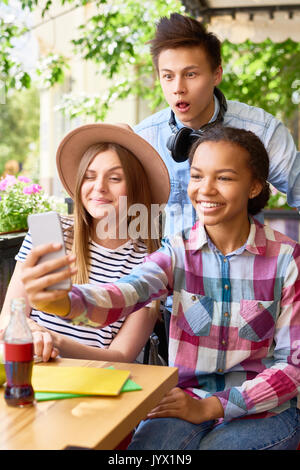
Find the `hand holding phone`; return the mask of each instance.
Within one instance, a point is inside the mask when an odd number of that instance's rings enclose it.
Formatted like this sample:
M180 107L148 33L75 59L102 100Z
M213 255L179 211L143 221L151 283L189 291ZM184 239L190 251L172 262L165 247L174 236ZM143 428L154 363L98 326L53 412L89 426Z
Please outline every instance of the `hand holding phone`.
M44 213L34 214L28 216L28 224L32 240L33 247L37 247L39 245L53 243L61 245L61 249L57 251L46 254L40 257L38 264L43 262L60 258L66 254L62 228L58 213L52 211ZM46 288L46 290L67 289L67 290L71 288L71 279L66 279ZM57 270L58 271L64 268L62 268Z

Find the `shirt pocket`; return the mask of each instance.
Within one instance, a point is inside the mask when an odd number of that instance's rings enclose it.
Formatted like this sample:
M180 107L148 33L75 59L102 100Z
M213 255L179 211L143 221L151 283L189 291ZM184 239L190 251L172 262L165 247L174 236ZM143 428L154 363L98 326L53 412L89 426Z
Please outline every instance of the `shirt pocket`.
M269 301L255 300L242 300L240 303L240 321L239 336L250 341L257 342L272 338L274 334L275 326L279 308L280 306L280 302L276 300Z
M177 322L177 326L192 336L209 336L212 323L214 303L213 299L209 297L191 293L181 289L181 293L179 301L178 315Z

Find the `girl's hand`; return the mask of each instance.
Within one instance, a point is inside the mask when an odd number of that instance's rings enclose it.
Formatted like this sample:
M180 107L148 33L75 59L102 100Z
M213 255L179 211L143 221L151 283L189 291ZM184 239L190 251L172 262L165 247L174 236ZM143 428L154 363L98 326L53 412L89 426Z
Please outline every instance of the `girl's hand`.
M51 359L55 359L59 353L59 351L53 344L53 339L50 332L44 331L39 331L37 330L32 332L33 339L34 345L34 353L38 358L42 358L43 362L47 362Z
M34 355L38 357L38 358L42 358L43 362L47 362L50 359L54 359L58 356L59 352L58 348L55 347L53 339L49 331L30 319L26 319L32 332L34 347ZM0 340L3 340L4 335L5 331L0 329ZM2 359L0 356L0 363Z
M191 396L178 387L175 387L162 399L158 406L153 409L147 416L148 419L166 417L176 417L190 422L195 424L199 424L203 422L218 418L223 417L223 407L217 397L211 397L203 399L196 399Z
M75 256L71 255L67 255L55 260L47 261L40 264L36 264L39 258L43 255L51 252L58 251L61 247L60 245L49 244L45 245L41 245L33 249L27 257L23 265L21 275L21 279L27 294L30 305L35 309L52 313L57 313L49 311L49 306L52 303L67 297L68 291L55 289L57 290L45 291L46 288L60 281L68 278L75 274L77 270L76 268L71 268L70 266L75 260ZM52 272L62 267L67 267L63 270L58 272Z
M45 328L29 318L27 321L32 333L34 346L34 353L37 358L41 358L44 363L51 359L55 359L59 353L59 349L55 345L55 333Z

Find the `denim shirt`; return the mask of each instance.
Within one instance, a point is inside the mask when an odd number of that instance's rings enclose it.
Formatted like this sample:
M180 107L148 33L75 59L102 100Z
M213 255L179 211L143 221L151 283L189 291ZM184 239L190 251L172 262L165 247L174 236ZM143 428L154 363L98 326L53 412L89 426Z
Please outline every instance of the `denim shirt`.
M260 108L250 106L246 104L234 101L227 101L228 108L224 118L224 125L249 130L255 133L263 142L268 152L270 160L269 182L276 188L287 195L288 205L300 209L300 152L297 152L293 139L287 128L273 116ZM164 161L169 171L171 187L170 197L165 210L164 235L169 237L194 224L196 219L196 214L187 195L187 188L189 180L189 162L178 163L173 160L166 144L171 132L168 122L170 117L171 108L167 108L147 118L134 128L135 132L140 135L156 149ZM210 122L215 120L218 113L219 103L215 96L215 111ZM178 129L184 127L182 123L176 119Z

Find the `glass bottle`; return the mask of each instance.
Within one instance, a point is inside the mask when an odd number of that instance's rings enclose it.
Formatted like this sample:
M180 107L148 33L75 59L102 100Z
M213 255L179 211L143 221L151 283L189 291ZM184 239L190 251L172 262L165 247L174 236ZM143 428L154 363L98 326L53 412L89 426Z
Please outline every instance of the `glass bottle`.
M21 298L12 299L11 306L11 315L9 323L4 334L4 354L6 378L6 384L4 396L7 404L11 406L19 406L32 405L34 402L34 391L31 382L34 349L33 344L33 338L29 327L27 323L26 314L26 304L25 299Z

